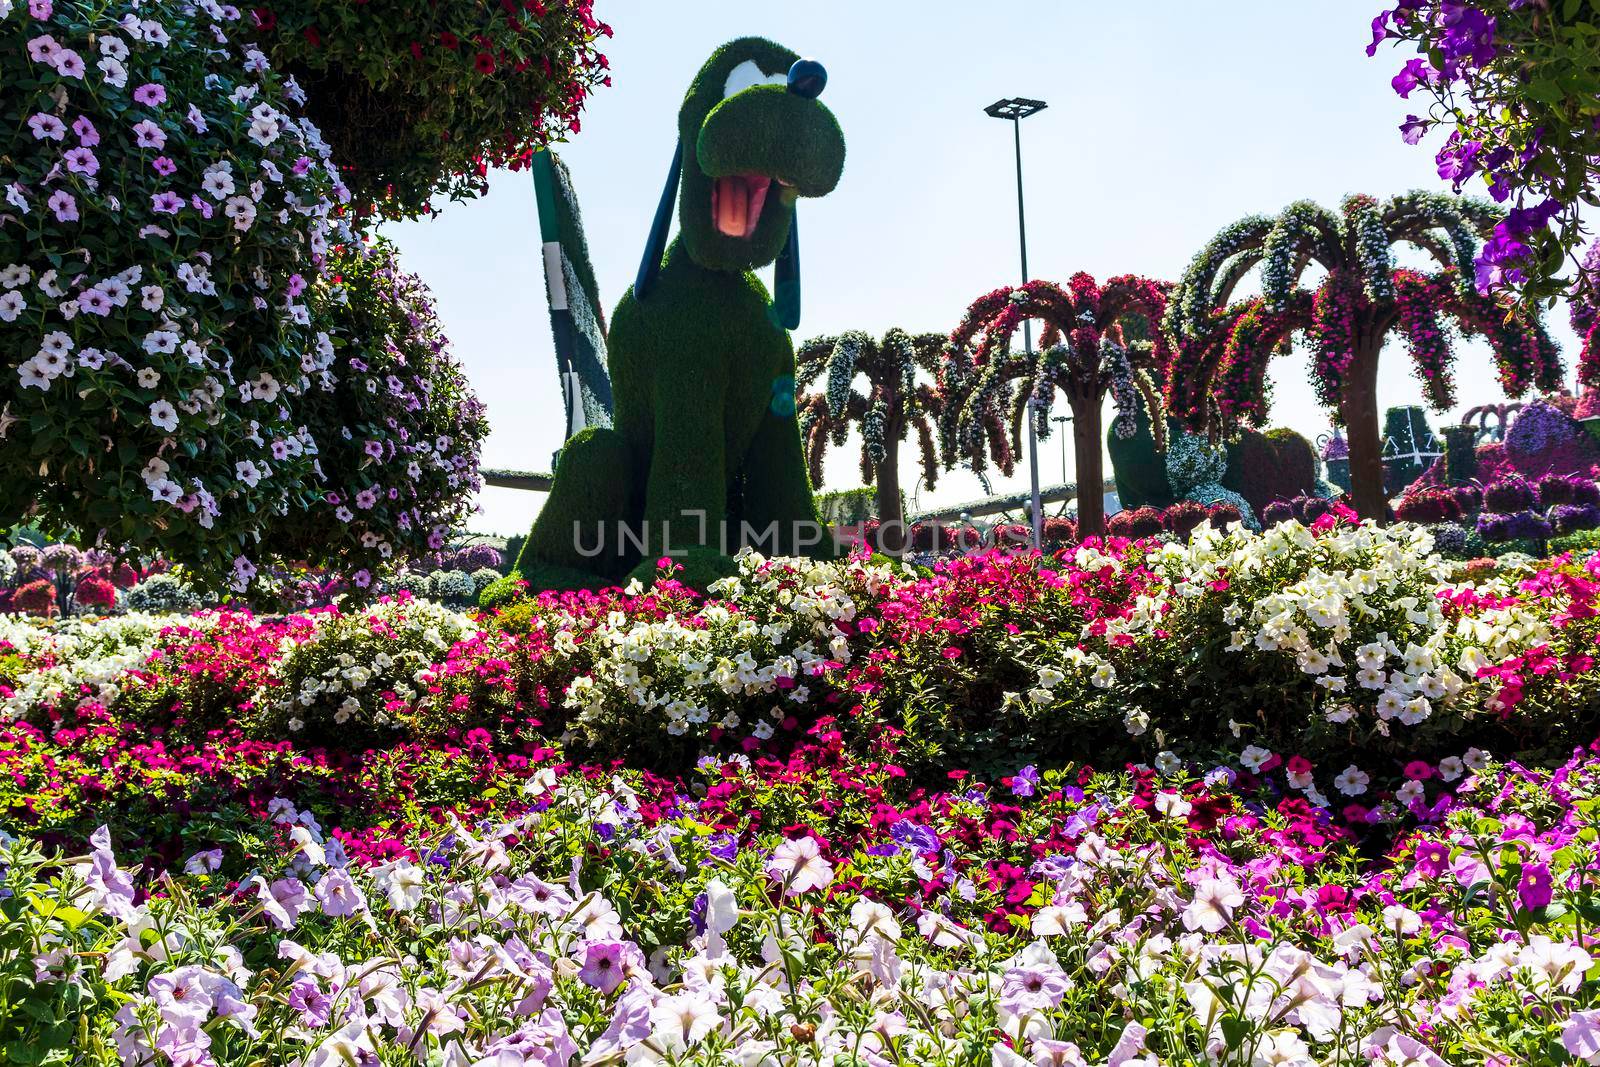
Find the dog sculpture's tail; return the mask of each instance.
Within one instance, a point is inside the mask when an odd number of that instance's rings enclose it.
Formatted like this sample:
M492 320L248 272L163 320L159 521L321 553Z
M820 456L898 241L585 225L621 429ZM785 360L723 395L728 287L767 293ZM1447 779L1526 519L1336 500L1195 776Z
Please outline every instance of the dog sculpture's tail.
M613 421L612 389L607 369L606 324L589 255L577 201L566 165L550 150L535 154L532 167L536 193L546 286L560 382L566 408L566 439L590 426L611 426Z

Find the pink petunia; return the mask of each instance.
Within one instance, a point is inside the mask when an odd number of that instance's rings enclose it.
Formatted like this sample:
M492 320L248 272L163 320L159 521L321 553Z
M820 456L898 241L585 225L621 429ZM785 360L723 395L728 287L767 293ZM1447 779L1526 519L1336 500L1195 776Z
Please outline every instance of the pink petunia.
M166 133L158 126L149 120L142 120L131 127L138 147L159 150L165 147L166 140Z
M90 176L95 175L99 169L99 162L95 154L88 148L79 147L67 151L63 157L70 172L84 174Z
M157 83L146 83L136 88L132 94L133 99L139 104L152 107L159 106L167 101L167 93L164 87Z
M28 119L27 124L36 140L64 140L66 125L57 117L44 113L36 113Z
M27 46L30 60L35 63L50 63L55 55L61 48L51 35L41 35L30 40Z
M58 190L47 200L47 206L55 215L57 221L64 222L77 221L80 216L75 198L64 190Z

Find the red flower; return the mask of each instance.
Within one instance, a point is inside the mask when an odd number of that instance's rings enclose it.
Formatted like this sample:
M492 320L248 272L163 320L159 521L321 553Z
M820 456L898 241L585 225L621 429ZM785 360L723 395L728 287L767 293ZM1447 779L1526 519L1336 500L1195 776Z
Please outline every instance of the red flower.
M258 8L253 11L253 17L258 28L263 31L269 31L275 28L277 24L277 17L270 9Z
M489 52L480 52L475 56L474 63L475 69L481 74L487 75L493 73L496 65L494 57Z
M447 32L440 32L439 39L440 44L451 50L456 50L459 46L459 40L453 33Z
M422 47L420 43L415 41L410 43L410 50L414 59L419 61L423 58Z
M317 29L314 26L306 28L303 32L305 39L314 47L320 47L322 43L322 39Z

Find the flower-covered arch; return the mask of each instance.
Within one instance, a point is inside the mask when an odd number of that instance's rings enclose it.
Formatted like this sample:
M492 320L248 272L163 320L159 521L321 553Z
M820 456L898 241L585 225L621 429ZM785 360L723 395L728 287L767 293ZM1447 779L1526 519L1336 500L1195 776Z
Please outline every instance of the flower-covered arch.
M1315 394L1349 433L1352 491L1357 509L1365 518L1386 518L1376 380L1379 354L1391 330L1404 338L1428 402L1439 411L1455 402L1451 372L1454 352L1446 320L1463 335L1485 336L1495 352L1502 387L1512 396L1561 384L1561 359L1535 311L1514 307L1478 293L1471 281L1476 247L1499 215L1491 206L1420 191L1380 201L1368 196L1348 196L1338 214L1308 202L1294 203L1277 217L1249 217L1225 229L1195 257L1168 306L1166 329L1176 349L1166 389L1169 410L1192 428L1225 433L1243 424L1262 425L1268 410L1267 362L1274 353L1286 352L1296 332L1311 342ZM1393 245L1411 243L1429 255L1439 269L1429 274L1395 266ZM1234 301L1233 293L1246 274L1260 266L1262 295ZM1301 284L1314 263L1328 272L1313 291Z
M940 424L946 468L965 458L980 470L989 459L1009 475L1022 440L1023 419L1033 398L1034 431L1041 440L1050 434L1049 410L1056 388L1064 392L1073 413L1080 532L1086 535L1104 532L1101 404L1108 390L1116 403L1118 433L1133 434L1139 394L1143 393L1160 446L1163 425L1158 380L1170 354L1166 341L1155 328L1167 310L1166 284L1133 275L1116 276L1100 286L1090 274L1079 272L1063 287L1050 282L1031 281L1018 288L1000 288L974 301L950 337L941 372L942 413ZM1031 354L1011 351L1014 333L1028 319L1044 324L1037 348ZM1128 335L1142 335L1147 325L1155 340L1131 340Z

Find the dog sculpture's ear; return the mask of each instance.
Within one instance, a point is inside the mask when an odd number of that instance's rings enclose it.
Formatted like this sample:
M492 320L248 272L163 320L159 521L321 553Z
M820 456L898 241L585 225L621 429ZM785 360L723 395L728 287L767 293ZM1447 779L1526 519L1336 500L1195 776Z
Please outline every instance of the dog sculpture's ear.
M683 148L681 138L676 147L668 177L653 222L634 285L634 298L641 302L647 298L659 274L666 249L679 186L683 155Z
M784 329L793 330L798 328L801 314L801 281L797 213L796 209L791 216L788 238L776 261L775 268L775 291L773 303L773 312L778 322Z

